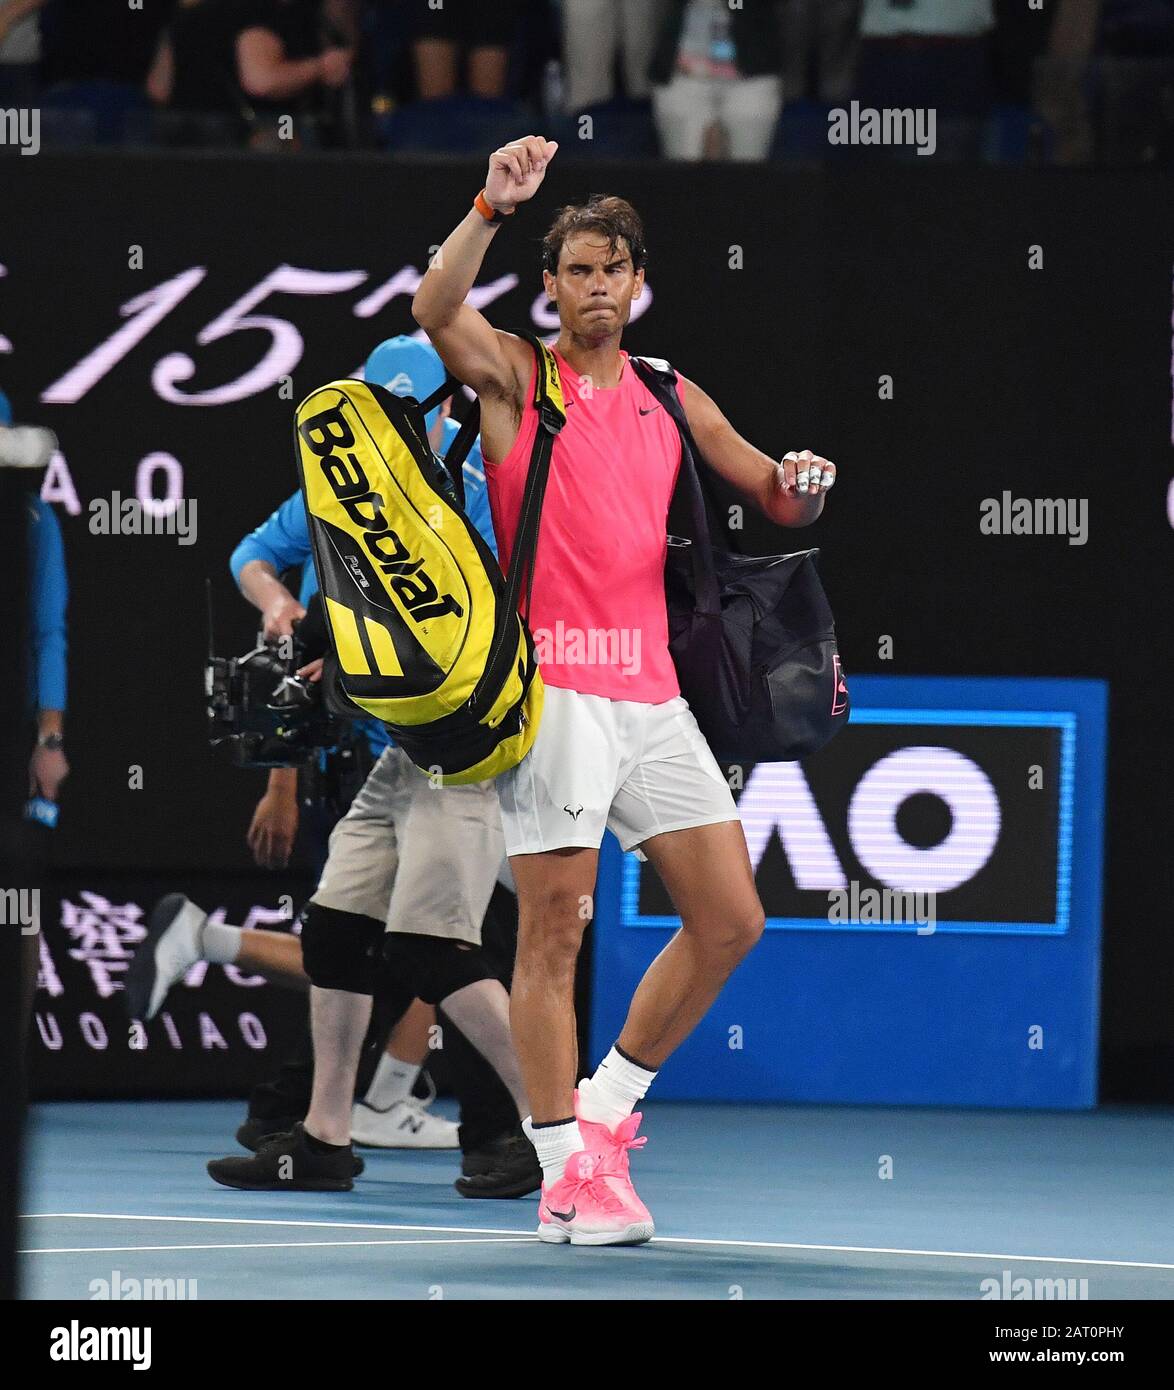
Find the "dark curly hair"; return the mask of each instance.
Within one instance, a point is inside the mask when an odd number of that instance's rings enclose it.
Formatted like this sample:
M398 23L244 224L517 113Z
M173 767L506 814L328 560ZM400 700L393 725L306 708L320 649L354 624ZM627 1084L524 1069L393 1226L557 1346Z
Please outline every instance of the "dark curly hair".
M608 239L609 247L614 253L621 239L626 243L635 271L645 268L647 252L642 221L630 203L621 197L606 195L592 195L586 204L564 206L560 209L543 242L542 268L556 275L561 250L568 237L584 232L599 233Z

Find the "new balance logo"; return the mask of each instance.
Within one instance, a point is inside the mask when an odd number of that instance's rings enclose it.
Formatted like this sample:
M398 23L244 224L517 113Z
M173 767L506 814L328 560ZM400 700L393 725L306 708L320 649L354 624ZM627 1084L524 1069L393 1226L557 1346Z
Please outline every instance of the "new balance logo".
M566 813L570 815L573 821L577 821L578 817L584 808L581 804L576 809L566 804L563 808Z

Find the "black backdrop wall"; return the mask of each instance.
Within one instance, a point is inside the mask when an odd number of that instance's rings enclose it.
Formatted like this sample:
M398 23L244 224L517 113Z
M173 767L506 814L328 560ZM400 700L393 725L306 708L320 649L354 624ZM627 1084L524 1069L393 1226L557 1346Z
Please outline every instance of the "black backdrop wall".
M1171 931L1171 743L1162 678L1170 641L1171 287L1174 247L1168 187L1149 174L889 167L816 174L738 167L610 166L557 160L538 198L497 236L478 288L496 325L550 327L538 270L537 244L555 206L596 190L628 195L647 220L650 295L626 342L632 349L666 357L707 389L748 437L772 454L810 446L837 460L841 479L810 541L819 544L849 672L1098 676L1112 681L1103 1038L1105 1096L1174 1099L1174 935ZM63 525L72 583L70 684L71 776L55 857L62 870L234 876L250 872L242 837L262 776L230 770L202 742L203 576L213 577L222 649L243 648L255 629L226 572L231 546L295 486L289 431L293 403L320 381L353 371L380 337L413 330L409 304L416 277L483 180L479 164L420 165L362 158L78 157L46 155L8 162L0 214L0 333L12 343L0 375L21 419L56 429L70 476L54 475ZM198 539L91 534L89 503L134 494L140 461L164 453L182 467L183 495L197 503ZM979 504L1006 491L1015 497L1088 499L1088 543L1071 546L1065 537L982 535ZM748 547L780 548L752 519ZM143 768L141 790L127 786L130 766Z

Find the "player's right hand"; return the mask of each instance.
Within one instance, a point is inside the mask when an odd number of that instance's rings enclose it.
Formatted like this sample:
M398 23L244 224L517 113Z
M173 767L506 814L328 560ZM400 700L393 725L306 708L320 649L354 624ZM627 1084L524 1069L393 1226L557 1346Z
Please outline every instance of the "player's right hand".
M292 635L294 624L305 616L307 610L291 595L287 593L277 599L264 610L262 631L265 639L269 641Z
M493 208L509 213L516 205L532 198L541 184L547 167L559 147L557 143L540 136L528 136L512 142L494 151L490 157L484 197Z

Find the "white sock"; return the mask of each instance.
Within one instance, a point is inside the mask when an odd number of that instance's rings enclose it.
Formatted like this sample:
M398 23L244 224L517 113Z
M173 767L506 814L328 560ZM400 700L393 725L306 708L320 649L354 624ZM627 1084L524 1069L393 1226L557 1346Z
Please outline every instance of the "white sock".
M227 924L205 921L202 928L200 940L201 959L211 963L226 964L235 962L239 955L242 942L242 929Z
M603 1123L613 1130L629 1116L648 1091L657 1073L627 1059L613 1046L590 1079L579 1083L579 1110L581 1118L593 1123Z
M384 1051L381 1055L372 1080L364 1098L366 1104L377 1110L384 1111L390 1109L392 1105L409 1097L421 1069L420 1065L401 1060Z
M551 1186L563 1177L567 1161L573 1154L583 1151L585 1147L577 1121L572 1119L560 1124L534 1126L529 1116L523 1120L523 1130L534 1146L543 1171L544 1181L547 1186Z

